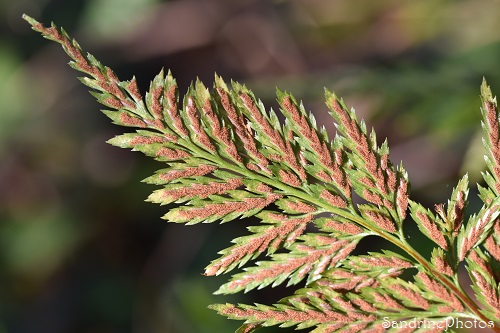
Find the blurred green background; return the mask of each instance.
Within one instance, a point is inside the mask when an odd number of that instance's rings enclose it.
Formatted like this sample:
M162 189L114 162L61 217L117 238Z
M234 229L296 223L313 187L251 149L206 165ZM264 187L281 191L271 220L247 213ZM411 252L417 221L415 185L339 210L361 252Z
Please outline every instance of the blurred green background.
M323 86L333 90L377 131L379 142L388 137L393 164L403 161L411 179L413 197L429 206L446 200L459 177L467 170L472 183L480 180L480 172L484 167L480 137L479 86L484 75L495 91L500 91L500 0L369 1L304 0L272 1L186 0L172 1L148 0L0 0L0 333L63 332L94 333L138 332L195 333L233 332L239 323L224 319L206 308L207 304L221 302L274 302L284 295L282 288L229 297L211 295L226 277L206 278L201 275L205 266L238 235L245 233L243 221L220 226L213 225L189 226L169 225L160 219L166 209L142 202L154 188L140 182L161 166L140 155L109 146L104 141L122 132L97 110L101 108L76 78L78 74L65 65L69 60L58 45L40 38L21 18L23 12L46 24L53 21L77 38L84 49L115 70L123 81L136 74L143 92L162 67L171 69L183 92L196 76L210 86L215 72L227 79L245 82L267 105L275 107L275 86L293 92L333 135L334 129L324 106ZM477 204L474 188L470 195L473 209ZM273 328L262 332L286 332Z

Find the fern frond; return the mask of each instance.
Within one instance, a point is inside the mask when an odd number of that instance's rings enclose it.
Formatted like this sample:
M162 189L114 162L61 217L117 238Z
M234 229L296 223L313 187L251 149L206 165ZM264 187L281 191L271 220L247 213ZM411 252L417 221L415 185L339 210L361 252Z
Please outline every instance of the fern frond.
M146 200L162 205L181 204L170 209L163 217L170 222L190 224L232 221L252 216L260 222L247 228L250 234L233 239L233 245L218 252L221 256L205 268L205 275L219 275L241 268L215 293L226 294L284 284L295 285L301 282L306 286L274 305L216 304L211 307L227 317L246 321L238 333L253 332L263 326L279 325L283 327L311 328L313 332L451 332L448 320L465 317L485 322L496 332L500 332L500 293L497 266L500 255L500 124L496 101L486 83L482 84L484 141L487 169L483 175L487 186L478 188L484 205L478 213L465 220L468 197L468 177L464 176L453 190L447 205L436 205L433 211L410 199L408 176L402 164L396 166L390 161L387 141L379 145L374 131L368 133L365 123L332 92L325 91L326 102L337 127L337 134L331 140L324 129L318 129L315 119L291 94L278 90L277 97L284 123L276 112L266 109L248 88L236 82L229 85L216 75L212 91L197 79L181 98L173 75L162 70L152 81L143 98L134 79L121 82L112 70L98 62L92 55L83 53L78 43L54 25L48 28L31 18L24 16L34 29L47 38L61 44L71 59L70 66L87 75L80 80L90 88L98 101L107 108L102 112L118 125L133 128L133 132L118 135L107 142L113 145L138 151L162 163L162 168L143 181L162 187L153 192ZM422 233L436 244L429 258L421 254L408 242L403 223L411 217ZM367 236L379 237L391 243L400 253L385 251L354 255L357 244ZM479 304L475 303L465 292L458 277L458 267L465 259ZM405 327L397 325L411 319L424 323L432 322L434 326Z

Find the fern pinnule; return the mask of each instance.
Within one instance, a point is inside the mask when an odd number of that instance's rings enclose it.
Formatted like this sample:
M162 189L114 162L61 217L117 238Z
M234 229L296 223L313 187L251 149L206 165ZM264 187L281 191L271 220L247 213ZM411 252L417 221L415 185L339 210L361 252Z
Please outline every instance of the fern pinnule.
M425 310L429 310L431 305L429 301L423 296L420 289L416 285L400 279L395 280L393 279L386 279L382 281L385 285L386 290L390 291L392 296L400 301L406 307L407 307Z
M330 269L323 274L323 278L317 281L317 284L326 287L339 291L353 291L357 293L366 287L370 287L375 288L380 285L381 281L390 277L396 277L403 273L405 269L413 267L413 264L400 256L392 252L386 251L383 253L372 253L368 256L350 256L348 260L344 263L342 268L338 267Z
M410 201L410 210L412 218L416 221L419 228L422 233L439 245L442 249L447 250L449 245L443 232L444 230L444 223L439 215L437 216L428 209L427 209L420 204L412 201Z
M466 207L467 207L469 188L468 178L467 173L459 182L457 186L453 190L450 200L448 201L446 213L443 206L436 206L436 211L446 223L445 226L447 230L447 235L450 239L450 243L453 243L452 239L457 236L459 230L463 224L464 220L465 212Z
M484 79L481 87L483 106L481 109L483 116L482 126L486 135L483 139L483 143L486 149L485 159L488 170L483 175L484 178L489 187L494 193L496 195L500 195L500 168L496 167L500 164L500 147L499 143L500 137L499 116L496 98L493 98L490 88ZM493 197L493 194L488 197Z
M185 202L195 198L203 199L213 195L222 194L232 190L234 190L243 185L241 178L229 178L223 182L214 182L212 178L197 177L196 183L189 182L184 188L179 186L183 182L166 185L163 189L154 191L148 198L147 200L155 203L166 204L174 202L179 203Z
M432 252L431 257L431 261L438 271L443 274L448 276L452 276L455 272L457 268L458 267L452 267L450 263L450 262L454 262L453 261L449 259L449 254L445 252L442 248L438 247L435 247Z
M278 90L277 97L284 123L243 85L233 82L228 86L218 75L211 91L199 79L189 87L181 102L177 84L171 73L162 71L153 79L144 98L139 91L136 79L121 82L110 68L101 65L92 55L84 55L77 43L53 25L49 29L25 15L26 20L45 37L61 44L72 60L69 65L88 76L80 80L92 89L97 100L109 109L103 111L115 124L135 128L135 132L119 135L109 140L110 144L144 153L162 163L164 167L146 179L146 183L163 186L148 197L149 201L163 205L178 203L163 216L167 221L188 224L232 221L239 218L254 217L260 224L247 227L249 234L233 239L233 245L219 252L220 256L205 268L205 275L212 276L237 271L217 290L216 294L228 294L272 286L302 284L293 294L272 305L216 304L210 307L227 317L245 321L237 333L251 333L264 326L277 325L284 327L311 328L314 333L345 332L442 332L450 319L466 318L485 323L496 332L500 332L500 291L497 266L500 256L500 124L496 101L485 81L482 86L484 143L486 150L487 171L483 174L487 187L478 187L484 206L476 213L465 219L469 188L467 175L462 178L452 192L447 205L436 205L433 211L410 199L408 176L402 164L396 166L390 161L387 141L378 146L375 132L368 133L365 123L332 92L325 91L326 101L337 127L337 134L331 140L324 129L318 129L315 119L291 94ZM422 233L435 243L428 259L410 244L403 224L412 219ZM377 236L397 247L399 252L384 251L353 255L358 244L368 236ZM477 303L465 292L458 275L458 266L466 261ZM433 325L413 329L397 325L408 320Z
M495 275L491 267L486 263L490 260L486 254L479 249L475 249L470 255L467 261L468 263L468 271L470 276L474 283L473 287L476 297L487 309L483 310L495 318L500 320L500 277Z
M315 224L321 230L332 234L338 237L341 236L360 235L364 232L363 228L362 228L348 220L341 218L337 216L334 218L319 218L315 220ZM370 232L367 233L370 234Z
M500 223L497 221L494 225L492 234L485 240L485 246L491 255L498 261L500 261Z
M425 272L419 272L415 278L416 283L423 291L423 295L428 298L432 300L436 301L440 303L445 307L450 307L452 311L447 310L442 312L450 312L454 311L461 312L465 310L464 306L461 300L459 299L453 294L444 286L435 279L431 277Z
M461 229L459 235L459 240L457 245L458 249L458 257L461 262L464 259L470 250L478 244L484 242L486 238L490 235L491 230L495 223L497 223L497 219L500 214L498 200L494 200L492 205L484 207L480 210L479 214L471 216L466 227Z

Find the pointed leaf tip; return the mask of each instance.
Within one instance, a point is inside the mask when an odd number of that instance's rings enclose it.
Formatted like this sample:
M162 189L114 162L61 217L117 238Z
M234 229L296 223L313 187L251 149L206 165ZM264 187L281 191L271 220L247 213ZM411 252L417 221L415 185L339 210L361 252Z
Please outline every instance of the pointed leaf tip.
M483 79L481 86L481 96L484 102L495 103L496 105L496 97L493 97L490 86L488 85L486 80L484 76Z
M40 24L38 21L28 15L24 13L22 15L22 19L23 19L28 22L31 26L34 26Z

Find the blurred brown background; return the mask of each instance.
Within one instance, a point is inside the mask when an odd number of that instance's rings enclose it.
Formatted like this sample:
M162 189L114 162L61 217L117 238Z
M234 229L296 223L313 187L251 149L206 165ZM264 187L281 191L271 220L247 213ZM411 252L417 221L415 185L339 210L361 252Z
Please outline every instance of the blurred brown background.
M139 182L162 167L139 154L108 146L104 141L123 131L98 112L100 107L75 77L79 75L64 64L69 61L60 47L32 32L20 16L23 12L46 24L53 21L77 38L84 49L115 70L123 81L136 75L144 92L155 74L163 67L172 70L183 91L197 76L210 87L214 73L245 83L268 105L275 107L275 87L293 92L331 133L335 133L323 101L323 86L335 91L376 129L380 143L387 136L394 165L403 161L411 179L413 197L429 205L445 202L457 180L467 169L472 183L480 180L480 172L484 167L480 137L479 87L485 75L495 91L500 91L500 0L459 0L389 1L290 0L274 1L186 0L170 1L148 0L1 0L0 5L0 285L0 333L111 333L126 332L149 333L198 333L233 332L239 322L228 321L206 308L207 304L221 302L275 302L281 293L268 290L232 297L211 295L226 277L202 278L203 269L231 239L246 232L237 221L222 226L210 225L191 226L169 225L160 218L167 210L143 201L154 188ZM475 190L471 189L472 209L477 205ZM262 332L286 332L273 327Z

